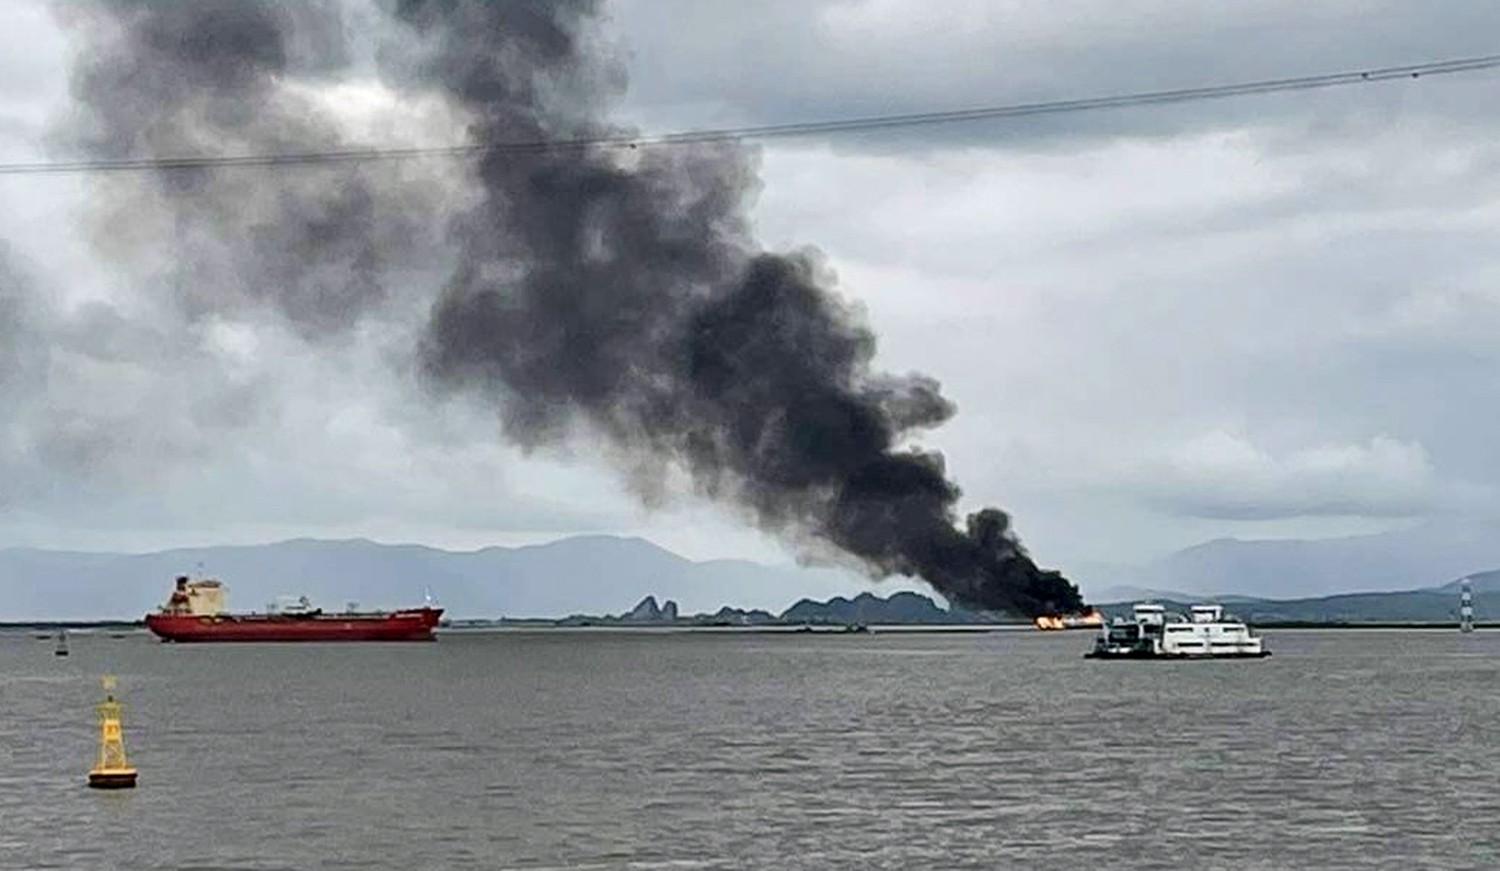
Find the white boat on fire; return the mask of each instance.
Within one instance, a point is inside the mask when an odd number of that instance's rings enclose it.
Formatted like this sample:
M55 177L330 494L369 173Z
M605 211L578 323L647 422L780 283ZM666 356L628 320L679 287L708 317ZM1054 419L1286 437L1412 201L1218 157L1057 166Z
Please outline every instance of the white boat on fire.
M1171 614L1160 604L1140 603L1133 606L1131 618L1117 617L1103 625L1093 648L1086 656L1100 659L1262 658L1270 655L1261 638L1254 635L1244 622L1224 614L1222 606L1215 604L1192 604L1189 615Z

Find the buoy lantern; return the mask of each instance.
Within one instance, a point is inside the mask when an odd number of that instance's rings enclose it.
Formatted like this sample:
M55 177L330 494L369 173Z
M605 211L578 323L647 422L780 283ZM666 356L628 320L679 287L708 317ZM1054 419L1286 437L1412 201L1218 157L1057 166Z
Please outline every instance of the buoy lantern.
M88 787L106 789L132 788L136 786L138 771L128 764L123 742L121 718L121 706L108 691L113 690L115 683L113 677L107 677L102 681L107 696L97 707L101 730L99 751L96 763L88 774Z

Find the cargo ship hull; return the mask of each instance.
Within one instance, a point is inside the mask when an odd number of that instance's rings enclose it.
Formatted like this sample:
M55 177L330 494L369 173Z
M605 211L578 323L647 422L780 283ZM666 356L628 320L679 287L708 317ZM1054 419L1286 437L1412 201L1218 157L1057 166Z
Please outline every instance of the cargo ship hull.
M201 643L208 642L279 642L388 641L434 641L434 630L443 611L439 608L420 608L373 614L222 614L205 615L158 613L146 615L146 627L164 641Z

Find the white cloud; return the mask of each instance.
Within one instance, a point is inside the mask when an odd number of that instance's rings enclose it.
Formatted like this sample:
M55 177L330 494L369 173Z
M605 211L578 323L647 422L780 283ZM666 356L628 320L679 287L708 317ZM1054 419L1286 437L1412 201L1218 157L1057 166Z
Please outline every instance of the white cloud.
M1215 430L1173 447L1141 468L1131 483L1164 509L1172 513L1221 518L1255 518L1318 515L1410 517L1430 509L1440 489L1431 461L1422 446L1378 435L1364 443L1303 447L1276 454L1238 434Z

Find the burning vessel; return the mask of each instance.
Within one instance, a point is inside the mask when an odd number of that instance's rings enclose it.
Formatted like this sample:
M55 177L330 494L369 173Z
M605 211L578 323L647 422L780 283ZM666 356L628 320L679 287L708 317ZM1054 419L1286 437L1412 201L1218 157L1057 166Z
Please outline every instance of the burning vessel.
M1085 655L1089 658L1112 659L1202 658L1262 658L1270 655L1261 638L1254 636L1246 624L1224 614L1222 606L1214 604L1192 604L1188 618L1178 614L1168 615L1163 605L1140 602L1133 607L1131 618L1118 617L1101 627L1093 649Z
M295 606L266 613L233 614L226 611L226 588L219 580L179 576L170 597L158 612L146 615L145 626L164 641L179 642L400 641L430 641L443 610L428 603L419 608L390 611L324 613L302 597Z
M1095 608L1089 607L1077 613L1054 615L1041 615L1034 618L1033 624L1036 629L1044 631L1056 631L1074 629L1097 629L1105 624L1104 615Z

